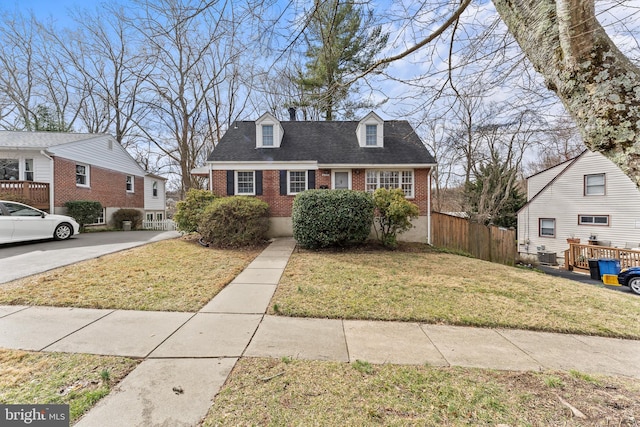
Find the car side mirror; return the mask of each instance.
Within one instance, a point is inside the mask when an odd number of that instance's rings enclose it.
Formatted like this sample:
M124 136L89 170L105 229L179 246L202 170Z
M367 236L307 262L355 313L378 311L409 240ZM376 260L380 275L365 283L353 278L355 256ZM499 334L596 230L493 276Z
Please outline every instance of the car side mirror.
M40 213L41 218L45 218L46 214L45 212L41 212L41 215Z

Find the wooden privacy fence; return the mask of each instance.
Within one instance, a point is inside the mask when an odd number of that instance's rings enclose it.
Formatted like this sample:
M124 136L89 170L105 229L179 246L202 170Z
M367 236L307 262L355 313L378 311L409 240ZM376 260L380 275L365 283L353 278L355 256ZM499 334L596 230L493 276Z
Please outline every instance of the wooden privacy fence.
M480 259L507 265L515 265L517 251L515 230L494 226L488 226L472 222L467 219L432 211L431 226L432 230L432 245L466 252Z

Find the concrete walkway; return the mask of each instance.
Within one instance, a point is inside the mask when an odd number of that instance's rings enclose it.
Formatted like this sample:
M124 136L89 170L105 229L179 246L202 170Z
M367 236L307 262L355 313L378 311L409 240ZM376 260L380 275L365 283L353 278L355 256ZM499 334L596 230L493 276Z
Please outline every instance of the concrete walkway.
M195 426L201 421L239 357L290 357L304 359L352 362L359 359L373 363L424 364L435 366L459 366L511 370L568 370L640 378L640 341L500 329L467 328L413 323L291 318L264 315L269 303L295 245L292 239L282 239L274 242L208 304L197 313L178 313L12 306L0 306L0 347L15 349L103 354L143 358L143 362L79 422L76 426Z

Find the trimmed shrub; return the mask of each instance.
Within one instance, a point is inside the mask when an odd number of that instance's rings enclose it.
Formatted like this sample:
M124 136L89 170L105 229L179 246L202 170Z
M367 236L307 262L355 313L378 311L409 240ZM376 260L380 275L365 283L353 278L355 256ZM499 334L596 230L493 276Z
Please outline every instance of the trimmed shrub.
M418 207L414 204L406 200L403 190L395 189L390 190L383 188L379 188L374 193L373 198L376 210L375 220L376 226L376 233L380 241L385 247L393 249L397 248L397 235L409 230L413 227L411 220L418 217L419 213Z
M111 221L114 227L121 229L123 228L123 221L131 221L132 225L132 230L137 229L141 227L142 217L142 212L136 209L127 208L123 208L118 210L113 213Z
M269 228L269 208L268 204L256 198L243 196L230 196L216 199L207 206L202 214L198 223L198 229L203 241L217 247L238 247L258 244L264 241Z
M185 199L177 203L176 208L177 209L173 219L176 223L178 230L186 232L195 232L198 227L198 221L207 206L211 204L217 197L212 193L210 191L198 189L190 189L187 193Z
M67 210L67 215L73 217L80 225L80 230L83 231L85 226L90 224L94 224L96 221L103 213L103 208L100 202L96 201L80 200L75 201L69 201L64 204Z
M313 249L337 246L348 246L363 243L368 237L371 231L374 208L373 200L370 194L361 191L347 190L309 190L298 194L294 200L292 216L293 226L293 237L304 248Z

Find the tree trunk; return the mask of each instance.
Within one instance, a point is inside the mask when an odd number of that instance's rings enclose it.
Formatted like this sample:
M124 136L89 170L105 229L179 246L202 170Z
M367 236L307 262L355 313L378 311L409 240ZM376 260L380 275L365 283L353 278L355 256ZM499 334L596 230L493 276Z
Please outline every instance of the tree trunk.
M493 0L500 15L536 70L542 74L548 87L558 95L567 110L574 118L589 149L599 152L614 162L640 189L640 69L632 63L616 47L596 18L594 0L525 0L521 1Z

